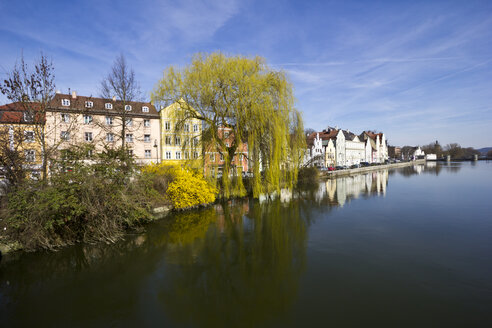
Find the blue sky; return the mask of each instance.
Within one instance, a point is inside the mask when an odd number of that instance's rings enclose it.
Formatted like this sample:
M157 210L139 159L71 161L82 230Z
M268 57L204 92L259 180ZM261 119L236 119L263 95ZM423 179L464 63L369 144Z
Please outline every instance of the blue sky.
M270 66L287 72L294 86L298 109L304 112L305 126L320 130L328 126L337 126L358 133L367 128L385 132L392 145L423 145L438 139L443 144L458 142L463 146L484 147L492 145L492 1L238 1L232 0L186 1L14 1L0 0L0 78L13 66L22 51L29 63L42 51L54 59L57 87L66 93L69 88L85 95L98 95L99 82L107 73L115 57L122 52L135 70L142 89L148 95L168 65L186 66L195 52L210 52L219 50L227 54L259 55L265 58ZM0 95L1 104L7 101Z

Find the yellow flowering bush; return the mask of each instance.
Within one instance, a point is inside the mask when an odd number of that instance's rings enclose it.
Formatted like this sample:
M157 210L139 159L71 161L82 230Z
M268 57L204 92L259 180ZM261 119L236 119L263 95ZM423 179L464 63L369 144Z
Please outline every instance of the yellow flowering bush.
M142 169L143 173L152 174L159 176L163 176L167 177L168 181L166 193L175 209L182 209L199 205L211 203L215 201L218 191L212 184L205 180L203 176L192 169L187 167L182 167L178 165L166 165L161 163L148 165Z
M181 168L177 167L173 169L174 179L168 186L167 193L175 209L181 209L214 202L217 194L217 189L209 183L201 176L186 168Z

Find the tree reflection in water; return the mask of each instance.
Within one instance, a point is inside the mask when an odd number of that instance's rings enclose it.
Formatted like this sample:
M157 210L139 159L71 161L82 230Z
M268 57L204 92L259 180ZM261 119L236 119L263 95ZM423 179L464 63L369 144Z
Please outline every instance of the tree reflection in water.
M307 222L301 218L299 202L282 203L278 199L270 203L242 202L217 206L217 221L202 237L196 239L180 238L180 243L168 249L172 264L168 265L160 286L158 296L166 313L179 323L192 323L201 326L252 326L264 323L273 318L284 317L296 299L300 277L305 268L307 233Z
M18 253L0 262L0 315L4 326L65 326L70 322L78 322L80 326L139 325L143 319L201 326L257 326L279 320L287 321L298 295L300 279L305 269L308 228L315 217L326 217L325 213L354 199L386 194L389 175L437 174L448 171L457 173L462 163L427 163L426 166L412 166L396 170L382 170L324 181L308 190L291 192L283 191L277 200L261 202L248 200L232 201L204 209L172 214L148 226L146 233L133 235L114 245L78 245L55 252ZM143 315L141 309L152 309ZM316 211L323 211L323 216L316 215Z

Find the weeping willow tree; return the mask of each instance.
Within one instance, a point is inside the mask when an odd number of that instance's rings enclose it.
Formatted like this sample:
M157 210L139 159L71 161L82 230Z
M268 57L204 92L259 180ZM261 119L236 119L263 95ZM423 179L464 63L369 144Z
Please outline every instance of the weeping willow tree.
M203 129L200 142L205 165L207 165L205 154L218 152L224 160L222 179L222 192L224 197L244 195L243 183L239 168L235 164L234 157L247 144L247 158L252 168L253 177L252 182L254 198L263 193L279 192L281 187L292 187L296 180L304 143L302 117L294 107L294 100L292 86L283 72L269 68L262 57L227 56L221 53L213 53L208 55L198 54L193 57L191 64L183 68L169 67L152 92L152 101L168 106L176 102L180 104L179 109L174 112L175 129L178 134L190 120L197 119L201 120ZM229 137L224 137L224 127L229 133Z

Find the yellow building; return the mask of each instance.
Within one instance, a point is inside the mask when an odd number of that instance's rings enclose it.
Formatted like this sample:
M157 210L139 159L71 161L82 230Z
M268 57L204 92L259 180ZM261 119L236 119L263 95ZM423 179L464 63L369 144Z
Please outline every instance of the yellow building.
M28 105L18 102L0 106L0 155L2 158L2 164L0 164L0 179L5 178L6 168L2 165L15 165L14 153L18 153L17 161L21 160L22 167L30 172L31 177L39 178L42 164L42 157L40 137L43 135L43 127L44 117L33 117L32 113L36 113L36 104L32 104L32 108L24 108Z
M201 162L202 158L201 131L202 133L202 121L195 118L191 118L184 120L180 119L183 113L184 100L183 102L176 102L167 107L161 107L160 113L161 135L161 159L163 163L183 163L186 161L193 160L197 162ZM177 125L180 121L180 126Z

